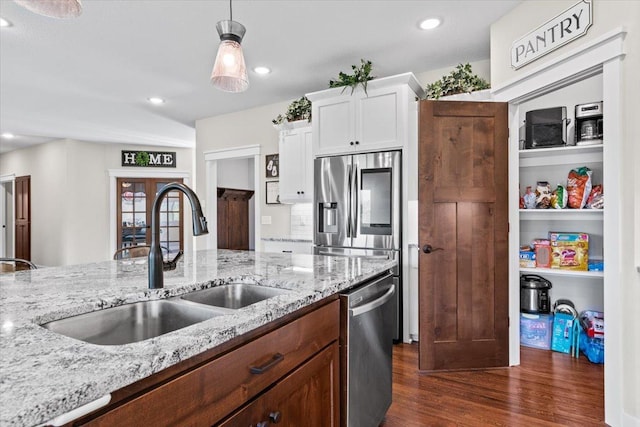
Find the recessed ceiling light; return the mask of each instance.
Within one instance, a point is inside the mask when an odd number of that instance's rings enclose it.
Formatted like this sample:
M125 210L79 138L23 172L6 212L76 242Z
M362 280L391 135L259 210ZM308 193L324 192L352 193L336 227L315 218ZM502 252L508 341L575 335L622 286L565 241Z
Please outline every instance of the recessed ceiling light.
M253 69L255 73L262 75L265 75L270 73L271 71L271 69L267 67L263 66L258 66Z
M8 27L12 26L11 22L3 18L0 18L0 27Z
M14 134L10 133L3 133L1 134L2 138L7 139L12 139L16 136Z
M160 105L165 103L165 101L163 98L157 97L152 97L148 98L148 100L149 102L155 105Z
M419 23L419 27L424 30L433 29L437 27L441 24L441 20L437 18L430 18L424 20Z

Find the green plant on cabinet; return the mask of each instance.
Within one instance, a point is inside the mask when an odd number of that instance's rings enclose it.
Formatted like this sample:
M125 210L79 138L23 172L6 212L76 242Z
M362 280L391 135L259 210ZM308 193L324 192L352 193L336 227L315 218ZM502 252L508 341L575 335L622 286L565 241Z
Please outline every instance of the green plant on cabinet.
M344 87L343 92L346 87L351 87L351 93L352 95L359 84L361 84L366 95L367 91L367 82L375 78L376 77L370 76L372 69L372 65L371 61L366 61L362 58L360 67L352 65L353 74L349 75L343 72L339 72L338 78L334 80L329 81L329 88Z
M275 119L271 120L274 125L279 125L284 123L297 121L304 120L311 122L311 102L304 96L294 101L289 105L285 114L279 114Z
M464 64L460 64L453 70L449 74L444 76L439 80L427 85L425 89L426 93L426 99L439 99L440 97L462 93L467 93L490 88L490 84L485 80L477 75L473 74L471 65L468 63Z

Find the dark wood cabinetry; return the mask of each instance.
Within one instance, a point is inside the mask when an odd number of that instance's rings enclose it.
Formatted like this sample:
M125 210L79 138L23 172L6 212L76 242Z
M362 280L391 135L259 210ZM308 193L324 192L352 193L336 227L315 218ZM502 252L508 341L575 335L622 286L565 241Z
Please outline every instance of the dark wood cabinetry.
M249 250L249 201L255 192L248 190L241 190L225 188L218 188L217 191L218 228L218 249Z
M15 178L15 246L14 250L16 258L31 260L31 211L30 188L30 176L23 176Z
M334 342L277 384L270 390L220 425L222 427L247 426L262 426L266 427L275 424L282 426L330 427L339 425L339 407L335 404L339 391L339 381L336 376L339 364L338 353L338 344Z
M269 420L270 412L279 412L280 425L326 426L338 425L340 411L338 342L339 332L339 302L334 300L279 327L270 330L256 338L183 372L178 371L174 376L159 375L155 383L145 380L145 388L128 397L121 397L121 392L113 393L119 399L109 407L78 421L75 425L102 426L131 425L175 426L179 425L210 426L223 422L225 426L240 425L234 420L253 420L245 425Z

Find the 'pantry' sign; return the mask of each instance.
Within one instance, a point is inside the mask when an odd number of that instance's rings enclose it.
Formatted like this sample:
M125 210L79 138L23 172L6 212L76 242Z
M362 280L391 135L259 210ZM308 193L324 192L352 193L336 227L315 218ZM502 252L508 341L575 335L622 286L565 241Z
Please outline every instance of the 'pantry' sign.
M176 167L176 152L166 152L122 150L121 154L122 166L153 167Z
M514 42L511 48L511 64L514 69L517 69L564 45L581 36L585 35L592 24L592 5L591 0L583 0L581 1Z

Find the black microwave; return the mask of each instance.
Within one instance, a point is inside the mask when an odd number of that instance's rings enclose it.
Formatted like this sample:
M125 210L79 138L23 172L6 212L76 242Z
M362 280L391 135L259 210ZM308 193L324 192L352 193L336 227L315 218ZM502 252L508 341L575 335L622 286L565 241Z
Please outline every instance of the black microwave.
M524 149L556 147L566 145L567 137L567 112L566 107L554 107L552 108L528 111L525 116L525 140Z

